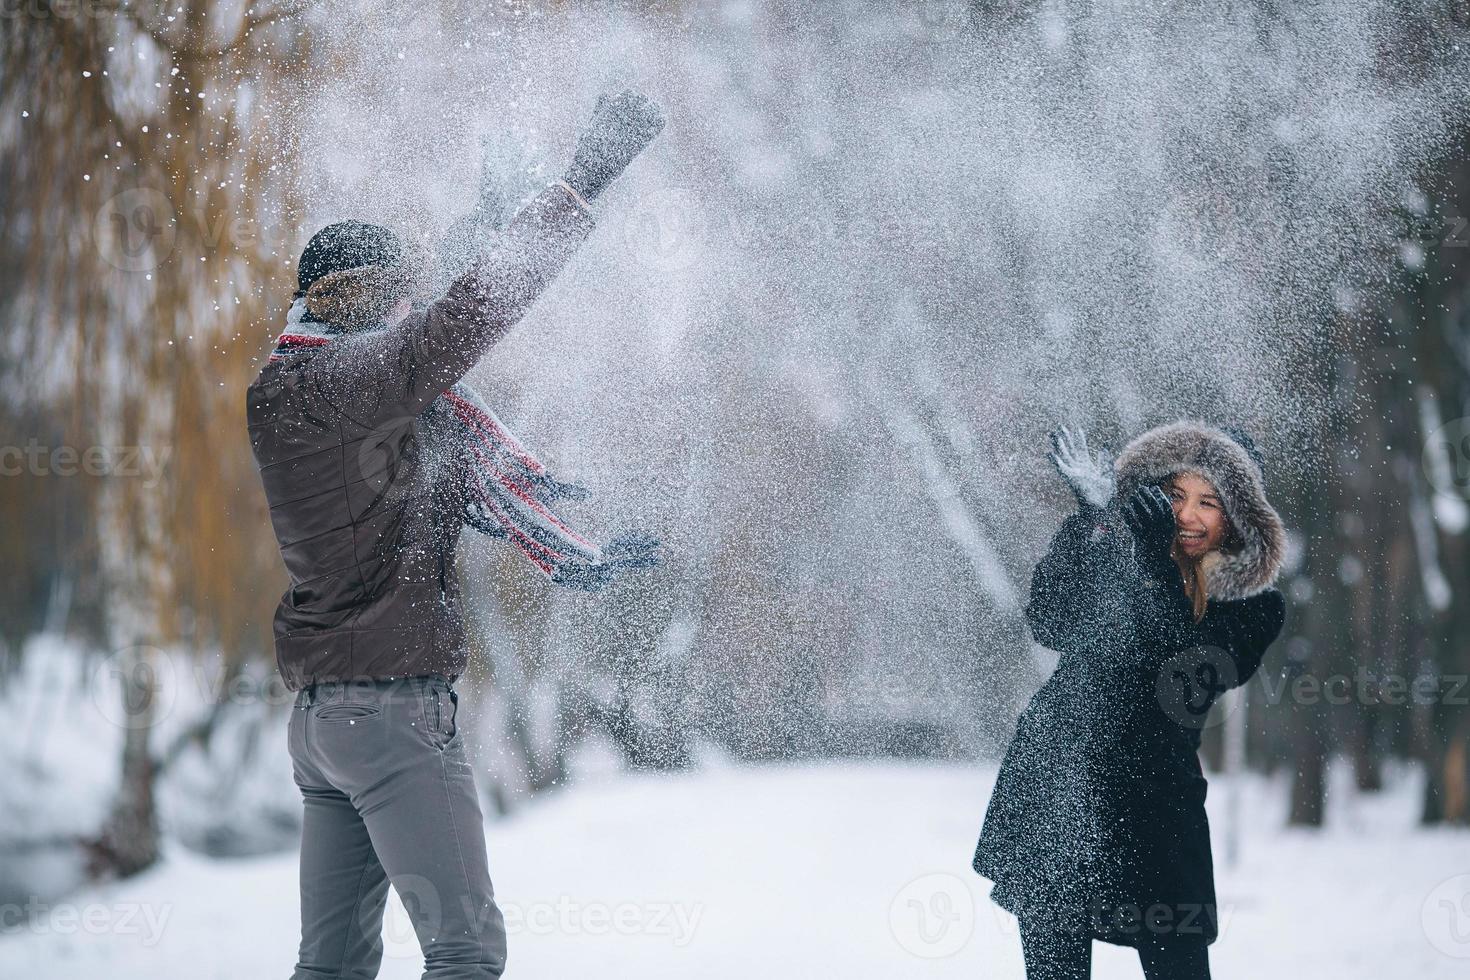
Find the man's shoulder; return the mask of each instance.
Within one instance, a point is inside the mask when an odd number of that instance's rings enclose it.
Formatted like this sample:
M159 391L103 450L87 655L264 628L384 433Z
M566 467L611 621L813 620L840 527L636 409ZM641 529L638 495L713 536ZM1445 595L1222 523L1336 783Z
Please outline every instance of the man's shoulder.
M313 397L316 387L306 370L308 357L287 357L273 360L263 365L255 378L246 385L246 425L252 429L275 424L303 413L322 414L331 410L320 398Z
M262 366L256 377L246 387L246 412L247 424L253 426L270 422L279 416L297 386L281 371L282 361L271 361Z

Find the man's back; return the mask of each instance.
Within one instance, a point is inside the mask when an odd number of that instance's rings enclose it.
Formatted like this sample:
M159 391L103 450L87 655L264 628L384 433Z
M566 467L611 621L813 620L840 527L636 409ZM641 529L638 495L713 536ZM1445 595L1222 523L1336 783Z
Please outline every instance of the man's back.
M591 230L591 216L564 190L555 186L542 193L514 222L501 249L483 260L440 301L392 325L316 338L320 345L273 358L247 390L247 422L274 529L290 581L275 615L277 663L289 687L296 690L315 681L461 673L465 667L464 631L451 559L464 504L464 480L454 478L453 461L434 451L426 418L441 409L434 404L524 312Z

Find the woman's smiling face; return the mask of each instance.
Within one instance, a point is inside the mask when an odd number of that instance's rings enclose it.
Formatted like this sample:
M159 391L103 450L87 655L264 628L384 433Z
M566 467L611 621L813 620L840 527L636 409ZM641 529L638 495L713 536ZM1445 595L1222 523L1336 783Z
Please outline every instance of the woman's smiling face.
M1164 486L1173 506L1176 522L1175 543L1182 554L1197 559L1206 553L1219 547L1225 538L1228 524L1221 500L1212 484L1196 474L1182 473L1176 475Z

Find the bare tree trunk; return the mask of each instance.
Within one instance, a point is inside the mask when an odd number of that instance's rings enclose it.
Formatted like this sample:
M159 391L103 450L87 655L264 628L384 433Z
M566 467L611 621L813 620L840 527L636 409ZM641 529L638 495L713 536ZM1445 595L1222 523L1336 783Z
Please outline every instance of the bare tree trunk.
M1294 777L1292 782L1288 823L1294 826L1321 826L1324 821L1326 745L1324 718L1320 704L1292 703L1289 709L1291 713L1291 750L1295 765Z
M157 766L151 750L157 691L154 652L148 647L135 647L125 653L119 668L125 729L122 752L120 785L108 820L100 836L89 845L89 872L95 876L129 876L147 869L159 858L160 842L154 789Z
M1322 826L1324 815L1328 720L1321 697L1298 696L1298 682L1305 684L1319 678L1323 660L1319 646L1333 643L1334 623L1341 623L1343 585L1336 580L1335 569L1324 566L1324 556L1309 548L1303 570L1305 580L1313 586L1313 599L1304 606L1302 621L1288 640L1283 688L1288 716L1287 731L1293 772L1288 823L1295 826ZM1336 513L1335 500L1328 499L1305 511L1307 537L1317 540L1331 540ZM1312 689L1303 685L1303 693Z

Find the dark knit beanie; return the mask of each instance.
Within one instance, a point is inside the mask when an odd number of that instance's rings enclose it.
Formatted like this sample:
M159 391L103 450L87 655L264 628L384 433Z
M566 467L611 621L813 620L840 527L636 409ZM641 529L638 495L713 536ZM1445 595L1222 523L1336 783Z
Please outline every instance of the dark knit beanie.
M386 227L353 220L328 225L314 235L301 255L298 266L298 298L306 293L316 281L331 273L367 266L389 269L401 267L404 262L404 249L399 237Z

